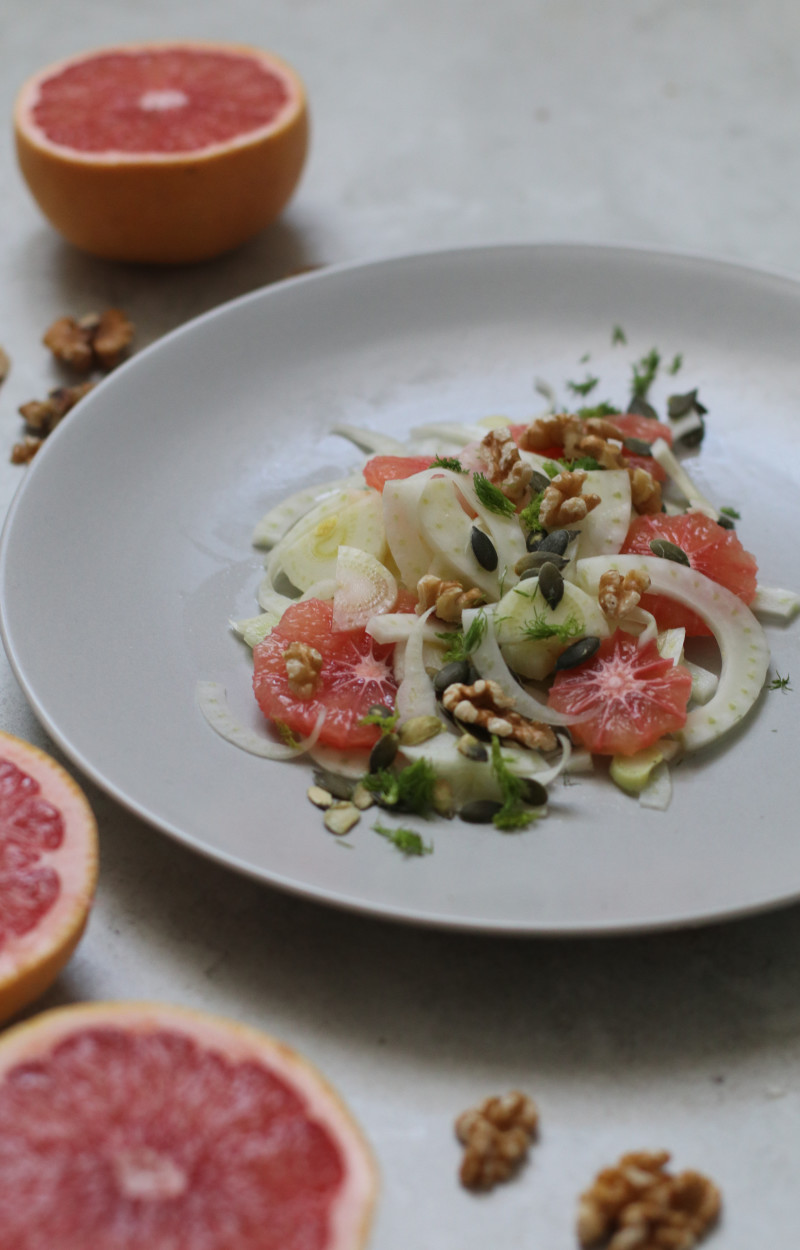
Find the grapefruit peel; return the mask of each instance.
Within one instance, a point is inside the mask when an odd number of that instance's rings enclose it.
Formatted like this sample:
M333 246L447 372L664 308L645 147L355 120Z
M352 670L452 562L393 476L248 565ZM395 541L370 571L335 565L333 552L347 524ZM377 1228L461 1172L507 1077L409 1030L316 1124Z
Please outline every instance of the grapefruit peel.
M210 259L243 243L278 217L296 188L306 159L308 140L308 113L305 89L294 69L272 53L241 45L194 41L166 41L97 49L42 68L22 85L14 105L14 125L18 163L34 199L55 229L78 248L105 259L140 263L181 264ZM269 121L219 142L209 142L183 151L93 151L53 141L33 116L45 88L64 73L107 57L147 60L172 52L191 60L194 54L224 61L245 59L250 65L259 65L282 84L286 99ZM144 91L138 106L169 125L171 115L192 107L191 98L181 90ZM109 106L103 91L98 101L98 111ZM159 95L158 108L146 98ZM232 91L224 76L221 91Z
M0 1037L0 1104L6 1092L21 1122L4 1117L5 1158L0 1142L0 1185L8 1189L7 1168L18 1182L24 1171L36 1196L18 1216L13 1205L0 1209L0 1241L7 1245L9 1220L22 1220L31 1245L37 1217L46 1221L45 1234L64 1218L54 1207L71 1195L88 1209L86 1232L81 1236L81 1207L71 1212L69 1245L108 1244L123 1217L135 1227L140 1221L141 1243L155 1250L174 1246L176 1203L183 1227L193 1211L202 1213L206 1181L196 1179L187 1163L195 1160L195 1172L211 1179L212 1191L206 1200L222 1218L204 1224L204 1250L228 1250L232 1242L273 1250L279 1243L282 1211L269 1208L269 1196L258 1198L275 1169L278 1185L287 1178L313 1193L316 1177L307 1173L301 1145L291 1158L299 1124L307 1124L311 1139L327 1138L344 1164L343 1180L328 1204L324 1250L357 1250L365 1244L373 1216L377 1187L377 1167L368 1142L340 1096L314 1066L284 1043L245 1025L186 1008L154 1003L94 1003L54 1009L12 1028ZM51 1138L61 1149L52 1151L45 1170L36 1162L34 1133L24 1119L26 1091L18 1084L16 1101L11 1089L16 1071L38 1071L41 1083L53 1073L57 1095ZM82 1081L62 1089L58 1084L59 1056L104 1034L125 1043L134 1062L117 1065L115 1054L109 1058L113 1073L81 1064ZM157 1123L143 1119L142 1101L156 1111L155 1103L143 1087L122 1098L119 1082L148 1079L147 1064L134 1071L136 1045L157 1042L168 1035L179 1040L171 1067L166 1059L161 1063ZM269 1134L275 1107L286 1103L268 1092L258 1102L251 1070L263 1068L298 1101L300 1114L282 1126L286 1153ZM190 1062L197 1054L224 1097L226 1077L229 1085L226 1106L211 1106L207 1118L183 1071L187 1054ZM69 1184L82 1173L69 1165L76 1151L93 1160L91 1192L69 1193ZM170 1154L170 1127L185 1134L187 1123L194 1134ZM211 1166L220 1130L227 1134L226 1157ZM223 1171L227 1186L222 1195L213 1193L213 1180ZM109 1200L104 1209L91 1201L95 1191ZM261 1203L263 1241L253 1214ZM233 1210L219 1212L222 1198L234 1202ZM87 1105L92 1117L90 1140L86 1140ZM182 1079L186 1100L173 1096ZM287 1218L297 1219L297 1196ZM141 1185L148 1180L147 1201L142 1201ZM228 1232L238 1224L242 1240ZM256 1112L260 1107L262 1129L257 1128ZM7 1147L14 1130L14 1151ZM168 1181L168 1193L157 1192Z
M769 666L770 654L763 628L748 607L735 594L691 568L659 557L621 555L610 558L596 557L576 562L575 571L578 584L590 593L597 594L601 575L612 568L624 574L639 570L649 576L652 591L665 595L694 610L712 630L720 650L722 667L716 691L705 705L691 709L680 735L686 750L697 750L713 743L731 730L746 716L757 700L763 688Z
M8 761L40 785L40 796L59 810L65 833L59 846L51 850L38 850L37 865L58 873L59 890L54 902L37 923L20 935L7 934L0 950L0 1022L7 1020L43 994L54 981L71 956L85 928L96 886L98 869L98 841L96 821L87 799L73 778L51 757L31 744L0 731L0 760ZM25 846L18 832L12 840L18 845ZM4 840L0 836L0 850Z

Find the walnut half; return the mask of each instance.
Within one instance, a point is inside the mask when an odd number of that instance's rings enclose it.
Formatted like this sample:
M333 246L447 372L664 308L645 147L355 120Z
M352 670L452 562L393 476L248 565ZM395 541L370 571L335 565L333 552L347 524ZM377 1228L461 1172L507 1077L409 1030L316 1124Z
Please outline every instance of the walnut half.
M672 1174L665 1169L671 1155L666 1151L637 1151L622 1156L617 1164L600 1172L589 1189L580 1196L577 1224L577 1234L581 1246L587 1248L602 1245L607 1250L691 1250L719 1218L721 1198L718 1188L708 1178L695 1171Z
M492 1188L495 1184L509 1179L527 1156L530 1144L537 1132L539 1117L537 1108L531 1099L519 1091L513 1091L501 1097L490 1097L478 1106L461 1114L455 1122L456 1135L465 1148L459 1175L464 1188L483 1190Z

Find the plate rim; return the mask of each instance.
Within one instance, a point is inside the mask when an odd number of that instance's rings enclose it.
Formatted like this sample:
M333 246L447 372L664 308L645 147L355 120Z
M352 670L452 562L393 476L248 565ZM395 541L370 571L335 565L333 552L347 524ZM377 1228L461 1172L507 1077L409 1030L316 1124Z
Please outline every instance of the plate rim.
M704 927L761 915L800 901L800 886L784 895L737 906L719 906L702 912L641 919L591 921L581 925L573 923L501 924L492 919L413 912L387 903L376 903L263 870L236 855L208 845L150 809L147 803L129 796L81 751L59 727L29 682L9 634L4 595L0 599L0 636L11 668L27 702L45 732L81 773L123 809L191 852L269 887L320 905L390 923L503 938L584 938L630 936ZM342 260L272 282L227 300L191 318L151 342L97 384L84 409L73 414L69 424L73 429L94 405L95 398L122 373L170 346L199 327L249 304L278 297L290 287L329 281L337 276L442 259L457 265L459 259L519 252L529 254L580 253L647 259L707 268L745 280L777 282L800 301L800 274L700 251L605 241L551 239L507 241L400 251L364 259ZM52 433L14 490L0 533L0 587L6 588L8 573L8 550L16 517L29 486L64 437L70 437L64 422Z

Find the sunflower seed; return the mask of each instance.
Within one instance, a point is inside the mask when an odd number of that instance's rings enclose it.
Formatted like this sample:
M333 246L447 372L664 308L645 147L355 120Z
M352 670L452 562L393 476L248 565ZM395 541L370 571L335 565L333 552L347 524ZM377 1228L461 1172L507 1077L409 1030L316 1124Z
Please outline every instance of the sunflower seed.
M649 547L653 554L662 558L690 567L690 561L688 556L685 551L676 544L666 539L660 538L655 538L649 542Z
M481 566L488 571L494 571L498 564L498 554L489 536L483 531L473 525L471 533L471 547L476 559Z
M564 595L564 578L554 562L548 561L542 567L539 574L538 589L552 610L556 609Z
M325 827L332 833L338 836L346 835L360 820L360 814L355 805L349 802L339 802L334 804L325 812L324 819Z
M573 643L562 652L555 664L555 671L560 671L574 667L592 657L600 647L600 637L588 635Z

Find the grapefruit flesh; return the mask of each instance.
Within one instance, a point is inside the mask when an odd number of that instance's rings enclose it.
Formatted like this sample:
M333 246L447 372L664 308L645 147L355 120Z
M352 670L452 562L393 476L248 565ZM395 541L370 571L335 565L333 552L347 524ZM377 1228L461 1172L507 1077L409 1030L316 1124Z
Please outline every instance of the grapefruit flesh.
M371 1152L350 1114L325 1080L301 1056L265 1034L204 1014L170 1006L120 1003L70 1007L48 1012L0 1037L0 1245L26 1250L260 1250L358 1250L368 1234L377 1180Z
M210 258L247 240L277 217L293 194L306 158L308 135L307 102L302 82L292 68L269 52L233 45L182 42L173 44L143 44L90 52L42 70L24 84L17 97L14 118L18 160L30 189L49 222L76 246L106 259L160 263L182 263Z
M46 990L71 955L85 927L96 885L98 852L96 823L86 797L68 774L55 761L31 745L0 732L0 1021L7 1019Z

